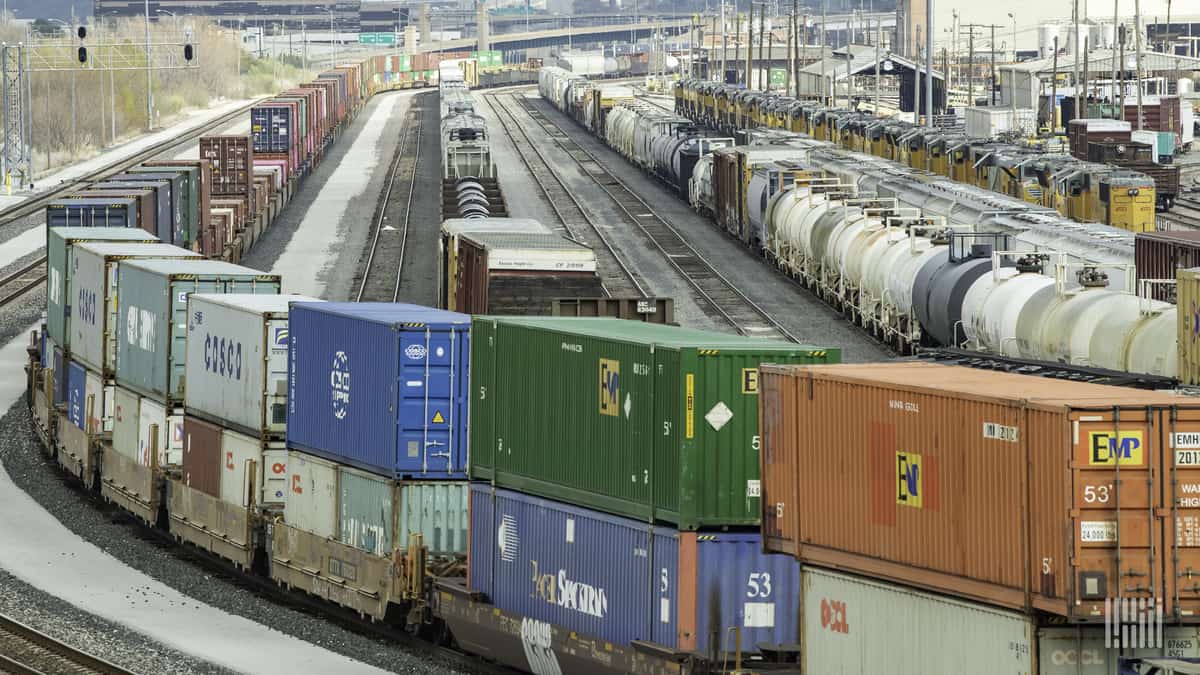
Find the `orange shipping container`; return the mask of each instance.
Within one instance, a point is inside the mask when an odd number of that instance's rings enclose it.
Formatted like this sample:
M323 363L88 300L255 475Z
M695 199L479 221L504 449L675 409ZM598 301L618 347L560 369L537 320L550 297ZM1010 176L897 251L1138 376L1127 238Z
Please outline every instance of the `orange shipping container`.
M803 562L824 565L1026 611L1040 611L1078 621L1101 621L1106 598L1143 598L1161 601L1167 618L1194 622L1200 609L1200 401L1182 396L924 363L907 362L829 366L763 366L760 377L764 542L768 550L792 554Z

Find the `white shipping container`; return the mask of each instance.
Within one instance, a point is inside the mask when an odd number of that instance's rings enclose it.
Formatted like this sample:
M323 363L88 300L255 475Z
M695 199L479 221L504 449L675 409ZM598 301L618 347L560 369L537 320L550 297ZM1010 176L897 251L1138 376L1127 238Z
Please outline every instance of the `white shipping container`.
M111 385L105 386L99 374L89 369L86 374L85 386L84 415L89 414L87 401L92 400L91 417L87 424L96 434L113 431L113 392L115 388Z
M220 499L228 503L249 506L250 489L255 490L255 501L261 504L267 503L263 491L269 469L264 458L264 446L278 452L285 452L285 444L281 441L269 442L226 429L221 433L221 449L222 465L220 479ZM248 469L252 462L255 468L254 486L249 486Z
M803 570L803 672L827 675L928 675L932 673L970 673L974 675L1029 675L1034 672L1034 626L1030 620L1020 614L806 566Z
M91 369L111 375L115 367L116 341L121 324L118 318L118 267L121 260L144 258L197 258L198 254L172 245L159 243L130 243L90 242L74 245L72 257L72 297L66 300L71 304L70 339L73 357Z
M1022 136L1030 136L1036 134L1036 117L1032 109L1025 108L971 107L966 109L965 119L967 135L973 138L994 138L1001 134L1014 132Z
M1163 628L1163 643L1157 647L1122 650L1105 647L1103 626L1074 626L1069 627L1047 627L1038 630L1039 675L1120 675L1119 666L1120 657L1157 657L1200 658L1200 626L1169 626Z
M187 378L185 405L189 413L233 427L252 436L265 434L282 436L286 429L288 350L288 306L293 301L320 301L306 296L292 295L237 294L196 294L188 295Z
M286 464L289 478L284 509L284 519L286 524L322 537L334 538L337 534L338 520L338 465L298 451L289 450Z
M1157 163L1159 159L1158 154L1158 132L1146 130L1133 130L1131 133L1131 140L1135 142L1147 144L1151 147L1151 158L1153 162Z
M264 450L263 455L264 474L262 498L262 505L276 505L281 506L285 503L288 485L287 458L288 453L286 448Z
M137 461L139 444L139 428L138 424L140 397L134 393L122 388L115 388L113 398L113 430L112 443L115 451L130 460Z
M181 465L183 453L183 415L181 410L172 410L169 415L162 403L143 396L138 403L138 446L136 460L143 466L150 466L150 452L152 445L152 427L157 427L158 437L157 445L158 451L157 463L160 467Z

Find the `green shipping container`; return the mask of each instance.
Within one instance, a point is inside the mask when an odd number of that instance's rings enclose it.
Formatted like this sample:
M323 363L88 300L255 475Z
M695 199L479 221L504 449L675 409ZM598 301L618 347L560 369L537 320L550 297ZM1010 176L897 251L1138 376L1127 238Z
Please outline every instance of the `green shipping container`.
M88 242L127 242L158 243L158 238L138 228L100 227L47 227L47 333L53 343L69 353L70 318L73 295L72 281L75 266L71 263L71 252L74 244Z
M200 214L201 168L194 166L157 166L139 166L128 169L127 173L183 173L187 176L182 182L183 187L182 196L184 207L184 232L187 242L195 242L200 234Z
M403 73L410 72L411 70L411 56L407 54L402 54L397 57L398 61L398 66L396 70Z
M279 294L281 284L280 276L220 261L194 260L129 260L119 266L118 332L115 375L118 384L159 401L183 402L188 328L187 297L191 292L212 293L248 293ZM251 357L219 347L213 349L217 361L213 365L223 373L239 368L239 360Z
M441 556L466 555L469 483L465 481L419 481L403 482L344 466L338 466L338 540L342 543L377 555L390 556L393 550L406 548L411 534L419 533L430 554Z
M472 327L472 396L470 412L470 474L473 479L493 481L496 485L629 517L668 522L683 530L719 526L753 526L759 523L758 366L763 363L838 363L840 350L613 319L485 316L475 318Z

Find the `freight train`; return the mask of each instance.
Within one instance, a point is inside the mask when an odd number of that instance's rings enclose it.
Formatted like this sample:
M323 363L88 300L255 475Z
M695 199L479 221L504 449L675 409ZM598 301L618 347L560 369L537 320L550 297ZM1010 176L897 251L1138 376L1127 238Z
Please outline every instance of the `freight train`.
M1077 223L1047 209L922 172L791 131L774 129L739 132L738 139L711 137L688 118L645 103L620 101L589 127L611 147L714 219L717 226L877 337L904 353L935 345L1080 367L1175 377L1178 371L1177 306L1148 297L1151 283L1135 283L1133 233L1104 225ZM603 86L558 69L543 68L539 89L544 98L580 122L588 118L583 101L603 99Z
M1030 391L1044 380L930 365L893 397L792 396L778 377L859 377L872 387L881 364L827 372L805 364L837 363L838 350L607 319L469 316L408 305L327 302L277 294L280 278L218 262L163 259L163 244L119 241L129 228L54 228L72 284L121 316L137 311L137 331L85 329L91 309L47 307L74 328L65 346L39 331L30 349L29 394L36 429L48 452L86 486L147 524L241 569L379 622L392 623L498 663L535 673L828 673L1019 673L1116 675L1120 651L1105 646L1102 630L1053 603L1079 595L1088 602L1124 583L1112 566L1146 563L1143 538L1112 530L1100 505L1082 512L1098 522L1080 529L1086 553L1065 577L1031 595L1002 586L1034 578L1019 571L1024 559L1042 550L1004 544L1026 530L1007 526L992 544L1002 592L965 580L966 589L919 576L926 563L889 552L891 565L882 571L863 564L854 546L821 538L818 543L855 564L817 564L817 550L788 545L793 517L820 511L793 471L796 406L821 405L864 412L840 430L857 435L882 416L906 432L934 429L916 417L937 410L932 382L977 379L979 392ZM875 468L881 503L905 529L919 525L904 509L939 514L938 528L992 495L985 490L939 490L935 482L955 480L961 458L934 442L902 457L901 498L895 496L897 458L889 450ZM1187 399L1071 383L1072 401L1120 400L1120 419L1089 420L1083 444L1111 421L1124 439L1147 438L1146 404L1174 405L1181 415L1153 429L1191 439L1200 427ZM987 399L983 443L1026 443L1036 430ZM1173 619L1165 631L1176 655L1200 656L1200 627ZM1027 517L1038 527L1054 509L1015 508L1034 493L1015 480L1005 521ZM1118 470L1112 461L1079 475L1094 495ZM968 429L976 418L945 413L936 429ZM1121 469L1141 477L1150 447L1149 443ZM852 509L835 521L856 532L867 509ZM987 453L973 453L968 475L983 477ZM182 335L170 334L176 312L189 317ZM111 351L116 361L108 371L93 359ZM1027 416L1054 404L1022 401ZM765 512L772 537L763 539L758 523ZM1157 589L1167 578L1151 572L1147 581ZM1136 493L1119 502L1135 514ZM1068 457L1046 451L1046 466ZM1092 581L1073 588L1075 571ZM1175 537L1156 524L1152 536Z
M1019 200L1052 209L1073 220L1103 223L1136 232L1155 230L1155 208L1170 208L1178 191L1178 176L1163 182L1159 191L1154 178L1138 171L1088 161L1088 139L1083 139L1081 150L1073 145L1074 158L1055 148L1033 143L1023 145L970 137L960 130L929 128L900 120L882 119L872 114L846 110L771 93L695 79L684 79L675 84L676 111L703 125L732 135L736 130L762 127L796 132L847 149L889 159L913 169L1005 194Z

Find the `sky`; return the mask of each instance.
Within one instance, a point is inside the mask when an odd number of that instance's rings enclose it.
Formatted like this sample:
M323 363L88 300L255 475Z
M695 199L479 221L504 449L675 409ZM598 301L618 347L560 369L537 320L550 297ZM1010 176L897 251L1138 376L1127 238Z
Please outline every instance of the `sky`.
M977 0L932 0L934 4L934 23L938 36L952 25L952 12L957 11L961 22L1001 25L1003 29L997 27L997 42L1011 40L1013 19L1008 18L1009 12L1015 15L1017 26L1017 46L1021 49L1031 49L1037 46L1037 28L1039 24L1057 19L1070 19L1073 5L1072 0L1008 0L990 3ZM1096 19L1113 18L1114 0L1079 0L1080 16ZM1141 0L1141 12L1144 22L1153 21L1156 16L1163 21L1167 11L1167 0ZM1200 3L1195 0L1173 0L1172 5L1172 17L1184 15L1200 16ZM1127 17L1133 17L1135 5L1134 0L1117 0L1120 14Z

